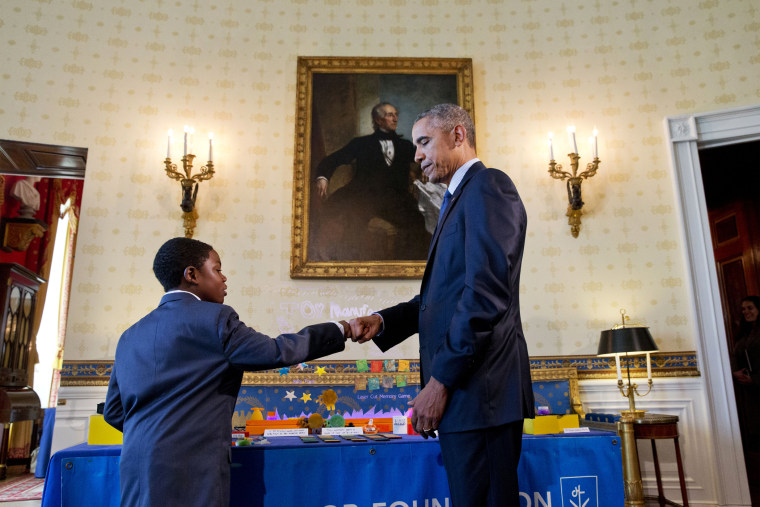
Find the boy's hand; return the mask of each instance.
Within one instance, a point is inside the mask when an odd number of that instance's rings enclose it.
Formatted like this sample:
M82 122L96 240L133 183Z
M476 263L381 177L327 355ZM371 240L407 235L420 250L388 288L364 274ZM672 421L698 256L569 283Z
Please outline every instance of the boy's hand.
M350 326L347 321L341 320L340 323L343 327L344 333L344 339L347 340L351 338L352 338L352 331Z

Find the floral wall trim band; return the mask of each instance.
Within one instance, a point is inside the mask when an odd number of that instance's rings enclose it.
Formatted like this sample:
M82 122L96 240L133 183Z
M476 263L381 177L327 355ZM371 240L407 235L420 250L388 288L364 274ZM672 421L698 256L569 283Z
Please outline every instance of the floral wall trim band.
M314 361L285 368L245 373L242 385L295 385L302 384L325 385L349 385L360 386L376 381L381 384L399 386L419 384L419 360L401 359L361 360L352 361ZM531 369L544 370L576 367L579 380L612 378L617 375L613 358L580 356L538 356L530 358ZM61 373L61 386L103 386L108 384L114 361L64 361ZM664 353L652 354L653 375L659 377L691 377L700 375L695 351ZM631 374L637 377L646 376L645 356L632 356L630 360ZM627 364L623 357L623 369Z

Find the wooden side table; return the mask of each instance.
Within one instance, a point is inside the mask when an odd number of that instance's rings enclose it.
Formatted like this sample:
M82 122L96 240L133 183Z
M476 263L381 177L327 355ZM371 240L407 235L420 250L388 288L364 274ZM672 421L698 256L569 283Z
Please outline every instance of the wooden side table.
M661 475L655 441L659 439L673 439L675 447L678 473L683 503L683 507L688 507L688 501L679 443L679 436L677 424L678 420L678 416L659 414L647 414L642 418L635 419L633 423L635 439L647 439L651 441L658 492L657 500L661 507L667 505L680 506L680 505L665 498L664 496Z

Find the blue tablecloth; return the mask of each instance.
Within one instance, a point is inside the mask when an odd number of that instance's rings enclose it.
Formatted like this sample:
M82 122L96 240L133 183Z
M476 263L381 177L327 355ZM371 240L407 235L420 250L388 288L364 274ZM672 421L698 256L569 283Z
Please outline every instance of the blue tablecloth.
M46 408L44 410L43 425L37 458L37 462L34 473L37 478L45 477L50 455L55 419L55 408Z
M121 445L108 446L80 444L57 452L50 458L45 479L41 506L53 506L80 507L86 505L111 506L118 507L120 503L118 466L120 457Z
M387 506L403 507L445 505L449 494L437 439L425 440L418 436L406 436L402 439L385 442L349 442L305 444L296 437L272 437L270 445L232 448L231 506L264 506L341 507L352 504L358 507ZM620 440L616 434L608 432L592 432L570 435L524 435L523 448L519 471L522 506L555 505L594 507L622 507L624 500ZM118 466L120 446L89 446L82 444L58 452L51 458L42 501L42 507L92 505L95 497L98 505L118 506Z

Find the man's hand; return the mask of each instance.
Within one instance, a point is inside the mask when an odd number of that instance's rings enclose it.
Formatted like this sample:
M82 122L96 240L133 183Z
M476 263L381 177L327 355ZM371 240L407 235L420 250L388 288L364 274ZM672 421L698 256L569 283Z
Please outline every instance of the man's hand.
M373 338L381 331L382 323L382 318L376 314L352 319L350 322L352 336L351 337L352 341L360 343L365 343Z
M320 198L324 199L327 197L328 181L327 179L323 178L319 178L316 182L317 192Z
M346 340L350 338L352 338L352 331L350 326L348 322L341 320L340 323L343 327L344 333L344 340Z
M426 439L428 436L435 437L435 433L446 409L448 398L448 388L431 376L429 381L426 385L414 399L409 401L407 404L413 408L411 423L415 430Z

